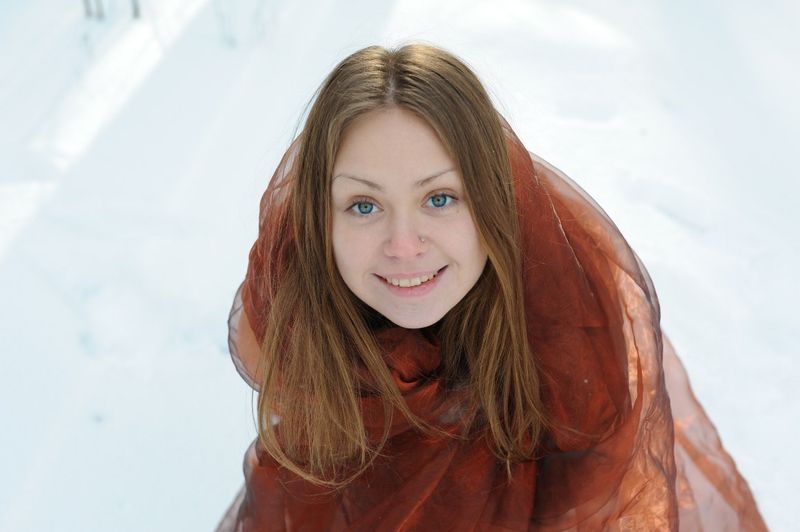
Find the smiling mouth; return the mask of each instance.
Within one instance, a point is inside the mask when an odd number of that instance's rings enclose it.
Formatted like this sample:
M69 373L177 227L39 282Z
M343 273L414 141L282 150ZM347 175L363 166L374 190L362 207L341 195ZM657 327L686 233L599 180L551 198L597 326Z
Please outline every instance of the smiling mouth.
M378 277L388 284L398 287L405 288L409 288L422 285L436 278L436 277L446 266L430 274L427 274L412 278L398 279L397 278L385 277L378 275Z

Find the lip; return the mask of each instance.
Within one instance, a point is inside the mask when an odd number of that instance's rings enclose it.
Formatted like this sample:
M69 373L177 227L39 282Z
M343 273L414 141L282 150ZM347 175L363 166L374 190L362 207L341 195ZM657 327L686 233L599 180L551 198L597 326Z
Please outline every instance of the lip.
M382 276L375 274L378 281L392 294L402 297L418 297L423 296L429 293L439 284L444 273L446 272L447 266L436 271L437 275L432 279L420 285L411 287L402 287L396 286L388 282ZM397 277L392 274L390 276L398 279L405 278L411 278L425 274L423 273L413 275L404 277Z

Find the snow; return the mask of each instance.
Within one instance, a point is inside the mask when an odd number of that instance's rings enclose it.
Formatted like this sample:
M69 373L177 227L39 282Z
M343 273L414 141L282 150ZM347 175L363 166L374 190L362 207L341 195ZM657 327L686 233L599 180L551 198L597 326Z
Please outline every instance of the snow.
M258 200L274 167L300 125L315 88L338 61L362 46L421 40L444 46L466 60L485 82L496 103L529 147L579 182L612 217L652 274L661 303L663 324L688 370L693 387L752 489L771 530L794 530L800 459L789 450L800 435L800 366L795 361L797 283L789 279L800 255L797 173L793 161L800 138L798 47L795 28L800 9L789 0L763 3L566 1L306 2L243 0L142 1L142 18L133 21L128 2L107 0L105 20L86 19L80 2L33 1L0 3L0 337L2 341L0 531L213 529L242 482L242 455L255 434L253 397L227 357L226 317L256 233Z

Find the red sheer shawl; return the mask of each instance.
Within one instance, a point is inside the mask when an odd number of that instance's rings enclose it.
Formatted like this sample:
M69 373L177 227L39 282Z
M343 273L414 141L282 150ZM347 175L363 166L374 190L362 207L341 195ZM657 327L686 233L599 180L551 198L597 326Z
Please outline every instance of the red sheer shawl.
M504 464L497 462L483 439L463 441L422 437L396 414L384 459L348 487L330 495L278 467L256 437L244 456L244 483L217 530L366 530L766 530L751 493L691 390L685 372L670 343L661 330L659 302L647 270L604 211L574 181L526 149L504 121L523 238L525 301L529 339L540 368L544 404L556 424L542 440L539 460L515 465L508 483ZM259 235L250 252L247 276L237 291L229 318L229 348L238 372L254 390L259 391L258 348L269 307L269 287L278 282L285 250L274 247L269 236L282 229L276 224L289 190L297 141L285 153L260 203ZM438 345L415 331L394 327L376 333L401 393L415 413L442 426L457 418L459 404L436 378L426 378L439 364ZM365 422L369 430L382 428L381 405L364 400Z

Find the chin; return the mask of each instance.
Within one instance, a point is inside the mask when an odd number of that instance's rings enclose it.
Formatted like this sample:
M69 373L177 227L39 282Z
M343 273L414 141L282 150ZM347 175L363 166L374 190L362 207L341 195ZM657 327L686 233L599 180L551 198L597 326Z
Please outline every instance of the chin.
M430 316L425 318L415 317L406 317L383 315L395 325L408 329L421 329L432 325L438 322L441 318L441 316Z

